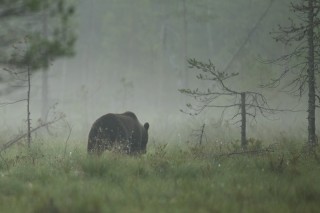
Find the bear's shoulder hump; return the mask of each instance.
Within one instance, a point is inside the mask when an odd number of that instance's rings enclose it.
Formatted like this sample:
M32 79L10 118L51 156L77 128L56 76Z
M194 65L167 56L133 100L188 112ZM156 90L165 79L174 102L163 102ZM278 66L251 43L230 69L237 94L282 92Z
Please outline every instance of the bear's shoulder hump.
M137 117L133 112L129 111L126 112L122 114L122 115L130 117L134 119L137 119Z

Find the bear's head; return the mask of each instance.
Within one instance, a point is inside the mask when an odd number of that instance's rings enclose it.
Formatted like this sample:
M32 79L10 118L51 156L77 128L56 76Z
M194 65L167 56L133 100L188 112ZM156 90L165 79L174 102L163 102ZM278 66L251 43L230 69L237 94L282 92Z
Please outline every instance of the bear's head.
M140 152L143 154L147 153L146 152L146 148L148 141L148 135L149 123L145 123L143 127L142 135L141 148Z

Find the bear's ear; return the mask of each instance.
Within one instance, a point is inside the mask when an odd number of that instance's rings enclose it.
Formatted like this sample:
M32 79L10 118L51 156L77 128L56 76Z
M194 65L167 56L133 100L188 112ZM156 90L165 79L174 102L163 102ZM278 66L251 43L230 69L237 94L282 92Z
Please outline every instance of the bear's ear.
M149 123L148 122L144 124L144 127L147 131L149 128Z

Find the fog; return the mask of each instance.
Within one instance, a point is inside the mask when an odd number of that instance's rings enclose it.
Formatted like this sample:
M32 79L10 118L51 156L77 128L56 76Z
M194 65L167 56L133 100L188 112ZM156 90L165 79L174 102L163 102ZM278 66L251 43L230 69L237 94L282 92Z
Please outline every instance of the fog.
M243 91L248 90L258 91L265 94L271 106L301 110L306 110L306 101L304 97L300 99L280 92L281 87L273 89L262 89L258 86L279 74L283 67L273 64L262 64L258 58L275 58L286 52L286 48L273 40L269 33L275 29L278 24L286 23L289 13L285 1L274 1L267 13L262 17L269 5L269 1L253 0L218 0L214 1L206 0L134 0L84 0L75 2L76 8L73 22L77 35L76 54L73 58L61 59L53 62L48 71L48 120L58 112L63 112L72 127L72 138L85 142L92 123L100 116L110 112L121 113L125 111L134 111L141 122L149 121L151 140L157 142L170 142L169 136L173 137L172 141L181 142L189 139L193 129L198 129L203 123L207 124L207 134L213 137L218 131L221 138L224 133L234 139L240 138L239 124L232 125L233 121L229 121L231 112L225 114L223 122L219 122L221 110L209 108L197 116L190 116L179 111L182 109L187 110L186 103L195 103L193 99L182 94L177 90L185 88L209 88L212 82L202 82L196 78L196 72L186 66L186 58L194 58L207 62L211 60L220 71L228 67L227 72L239 72L239 76L234 80L229 82L230 86ZM267 137L273 135L278 136L283 133L307 138L307 116L306 112L296 113L280 113L267 119L260 117L248 124L248 137ZM0 111L2 131L9 137L24 129L26 117L26 104L22 102L1 107ZM42 110L42 72L38 71L32 74L31 103L32 126L36 126ZM10 94L1 96L3 102L19 100L27 95L24 87ZM66 134L63 128L56 130L63 138ZM227 132L231 130L235 132L231 137Z

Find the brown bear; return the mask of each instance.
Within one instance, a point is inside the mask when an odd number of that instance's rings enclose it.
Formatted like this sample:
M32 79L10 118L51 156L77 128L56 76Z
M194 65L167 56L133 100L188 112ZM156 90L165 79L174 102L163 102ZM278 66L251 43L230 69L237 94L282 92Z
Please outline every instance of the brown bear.
M146 123L142 126L133 112L126 112L121 114L115 114L111 113L104 115L96 120L93 124L89 134L88 140L88 144L87 149L88 153L95 153L99 155L106 150L117 150L129 154L142 154L146 153L146 147L148 140L148 135L149 123Z

